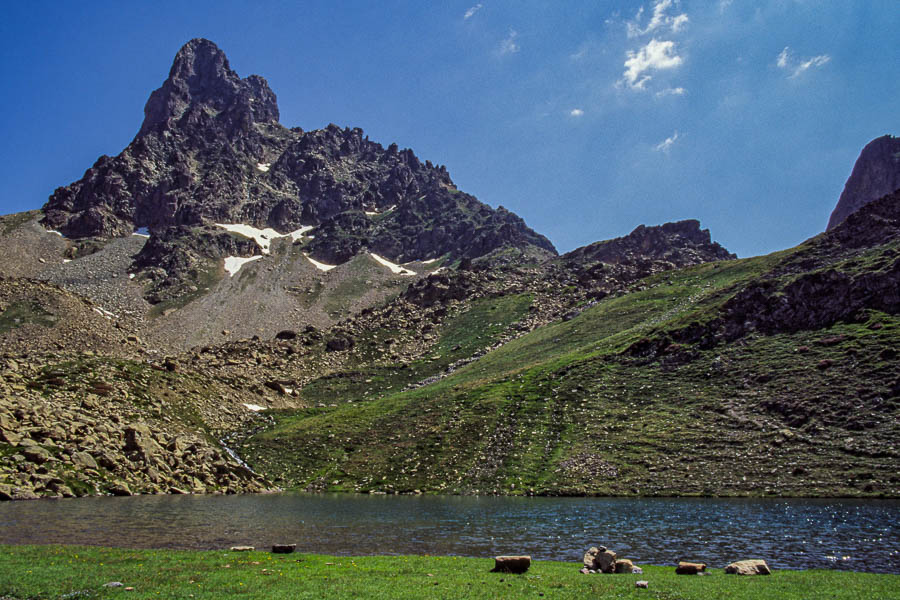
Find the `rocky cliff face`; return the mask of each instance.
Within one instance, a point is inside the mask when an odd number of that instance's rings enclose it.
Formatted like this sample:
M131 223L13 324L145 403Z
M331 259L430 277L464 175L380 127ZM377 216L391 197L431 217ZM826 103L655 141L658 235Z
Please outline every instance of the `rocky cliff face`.
M868 203L900 189L900 138L885 135L870 142L862 151L855 165L836 206L829 219L827 230L831 230L838 226L850 215Z
M304 226L315 226L302 241L311 256L328 264L343 263L365 248L395 262L430 259L449 254L453 258L476 257L505 246L534 246L551 255L556 252L549 240L529 229L519 217L501 208L496 210L457 190L445 168L417 158L413 152L372 142L359 130L330 125L322 130L306 132L279 125L276 98L263 78L253 75L242 80L229 66L226 55L209 40L193 39L178 52L168 78L148 99L143 123L135 139L116 157L101 156L81 180L56 190L45 206L44 224L72 238L125 236L138 228L148 227L152 238L147 251L173 245L173 241L218 223L241 223L288 233ZM168 262L194 268L199 244L186 241L180 259ZM166 257L144 254L135 266L139 269ZM205 255L214 259L232 248L209 249ZM245 257L259 252L252 245ZM227 242L226 236L210 237ZM166 243L151 243L158 237Z

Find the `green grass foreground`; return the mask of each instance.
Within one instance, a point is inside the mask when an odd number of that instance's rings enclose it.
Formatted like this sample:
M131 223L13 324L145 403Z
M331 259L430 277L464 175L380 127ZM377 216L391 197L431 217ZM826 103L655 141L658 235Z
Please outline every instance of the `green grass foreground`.
M639 598L659 600L761 599L900 599L900 575L828 571L777 571L771 576L742 577L725 574L720 568L705 576L676 576L673 567L645 566L643 575L580 575L577 563L536 561L525 575L491 573L493 559L453 557L409 556L340 557L304 554L274 554L260 552L141 550L56 546L0 546L0 599L53 598L211 598L382 598L387 599L462 598ZM649 580L649 589L634 588L637 580ZM125 586L111 589L103 584L119 581Z

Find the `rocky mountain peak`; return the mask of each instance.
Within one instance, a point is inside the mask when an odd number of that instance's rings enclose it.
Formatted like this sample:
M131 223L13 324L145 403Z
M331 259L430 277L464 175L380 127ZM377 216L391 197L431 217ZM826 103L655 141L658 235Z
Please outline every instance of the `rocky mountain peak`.
M139 136L152 131L158 132L174 126L193 111L203 111L210 116L224 115L254 122L277 122L279 117L276 98L264 78L254 74L242 80L230 67L225 53L211 41L199 38L190 41L181 48L175 58L168 77L161 87L152 93L144 109L145 117Z
M71 238L111 238L129 235L137 228L148 228L151 237L132 267L137 270L165 269L167 275L156 299L179 293L192 275L234 253L247 258L263 251L250 237L239 241L218 224L239 224L260 229L271 228L282 234L303 230L307 235L297 242L311 258L329 266L347 262L360 253L371 252L397 264L419 260L477 258L503 248L534 248L548 255L557 254L549 240L528 228L520 218L502 208L496 210L457 189L444 166L418 159L412 150L370 141L361 129L330 125L320 130L289 129L281 125L275 95L262 77L252 75L243 79L231 69L225 54L211 41L195 38L179 50L165 82L149 96L141 129L131 144L115 157L101 156L79 181L57 189L44 207L43 224Z
M833 230L850 215L866 204L900 189L900 138L888 134L873 140L865 146L855 164L837 204L829 219L827 230Z

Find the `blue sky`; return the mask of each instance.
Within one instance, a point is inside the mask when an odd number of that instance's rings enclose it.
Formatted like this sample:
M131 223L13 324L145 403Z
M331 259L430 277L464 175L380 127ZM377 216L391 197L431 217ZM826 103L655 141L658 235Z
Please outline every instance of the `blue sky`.
M5 86L0 98L0 213L39 208L54 188L78 179L100 154L114 155L130 142L140 125L147 96L164 81L177 49L194 36L217 42L241 77L256 73L265 77L278 97L282 124L313 129L332 123L360 127L374 140L412 148L420 158L446 165L457 186L493 206L504 205L551 239L560 251L629 233L635 226L697 217L722 245L744 257L793 246L823 230L860 149L873 138L888 133L900 136L900 43L900 4L897 0L831 1L795 0L681 0L550 2L471 0L460 2L63 2L7 4L0 27L0 68Z

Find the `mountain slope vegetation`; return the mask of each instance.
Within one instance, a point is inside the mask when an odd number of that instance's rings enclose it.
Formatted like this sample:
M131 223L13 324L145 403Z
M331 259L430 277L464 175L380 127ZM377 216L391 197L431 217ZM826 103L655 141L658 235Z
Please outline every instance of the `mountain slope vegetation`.
M896 474L900 373L895 366L898 337L898 197L891 195L855 215L841 227L793 249L758 258L705 264L650 276L629 293L605 298L572 319L548 324L501 346L439 381L410 391L385 390L378 398L344 389L346 403L337 407L279 412L274 427L245 441L245 451L260 468L285 485L319 489L382 492L427 491L506 494L896 495L900 481ZM855 236L864 222L871 246ZM810 284L822 280L850 282L843 286ZM783 305L784 319L770 308Z

